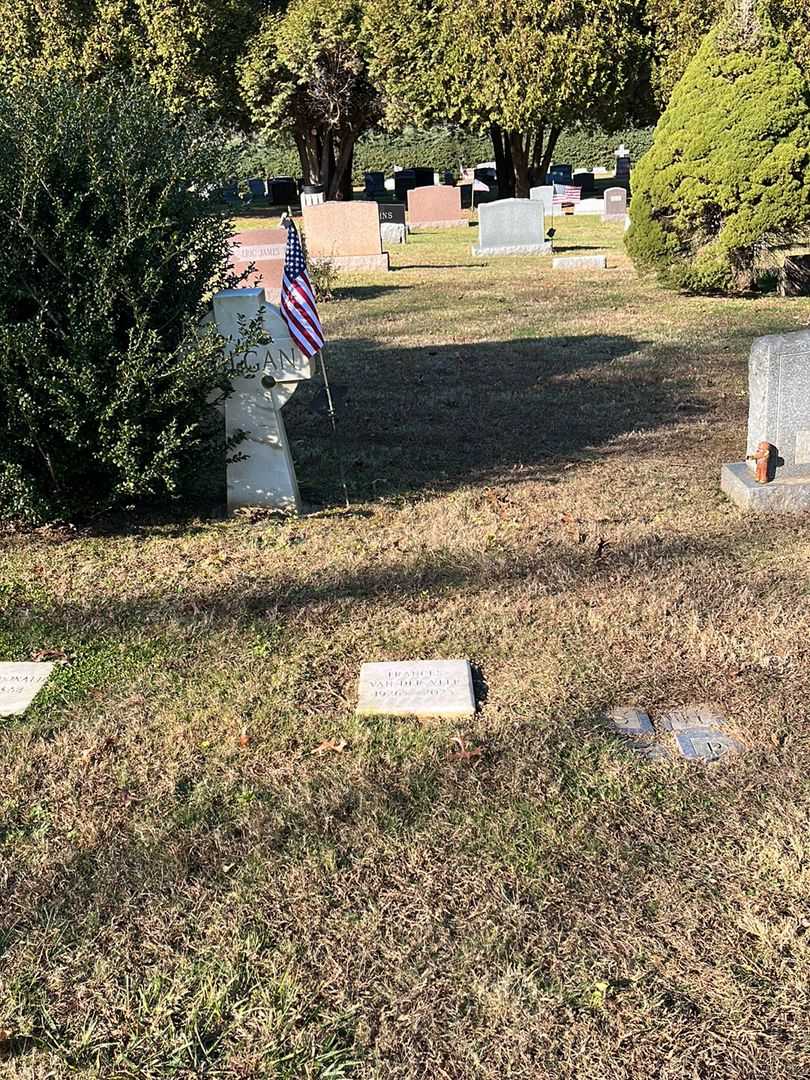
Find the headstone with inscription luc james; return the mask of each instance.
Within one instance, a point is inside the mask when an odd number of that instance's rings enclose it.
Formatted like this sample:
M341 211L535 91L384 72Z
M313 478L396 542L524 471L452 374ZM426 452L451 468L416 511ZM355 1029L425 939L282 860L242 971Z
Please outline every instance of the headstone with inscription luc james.
M604 193L603 221L624 221L627 211L627 192L624 188L616 187L608 188Z
M810 509L810 329L784 335L765 336L754 341L749 360L749 409L746 460L724 465L721 474L721 487L724 493L743 509L759 513L784 513L805 512Z
M239 287L246 288L264 287L268 301L279 302L286 247L287 234L285 228L250 230L236 234L231 239L231 249L232 267L235 272L240 274L254 265L254 269Z
M303 221L307 252L309 260L329 259L337 268L348 272L385 271L389 270L389 255L382 251L378 203L365 201L347 202L330 201L318 205L302 207Z
M48 680L54 665L50 662L0 662L0 716L20 715L25 711Z
M281 410L302 381L313 376L315 360L306 358L293 344L279 308L267 303L263 288L222 290L213 297L215 326L226 341L226 352L230 359L233 393L225 401L225 435L229 440L244 432L247 437L235 446L234 459L227 464L227 499L229 512L248 506L261 506L300 512L301 504L289 443ZM239 352L242 327L258 319L269 343L250 347L247 352Z
M544 255L551 253L551 245L545 236L545 220L543 203L536 200L512 198L481 205L479 209L479 244L472 247L472 254L479 256Z
M470 716L475 713L475 699L471 667L467 660L438 660L363 664L360 673L357 713L367 715Z

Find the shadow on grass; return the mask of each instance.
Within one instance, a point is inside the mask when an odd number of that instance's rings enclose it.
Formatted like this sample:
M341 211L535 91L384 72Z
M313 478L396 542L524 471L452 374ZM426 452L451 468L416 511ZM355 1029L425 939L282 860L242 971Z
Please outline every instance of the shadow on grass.
M666 428L701 407L691 376L672 371L672 354L651 349L648 342L622 334L590 334L403 349L383 348L368 340L342 340L329 345L330 378L350 389L339 423L351 495L361 499L475 484L502 484L533 477L552 477L564 466L600 457L613 441L632 432ZM315 501L334 502L334 455L325 425L305 409L314 388L306 386L285 413L302 483Z

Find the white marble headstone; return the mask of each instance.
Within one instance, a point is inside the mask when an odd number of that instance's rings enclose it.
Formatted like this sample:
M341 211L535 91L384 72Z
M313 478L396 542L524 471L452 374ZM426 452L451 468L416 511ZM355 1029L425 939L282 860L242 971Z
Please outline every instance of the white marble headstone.
M48 680L54 665L49 662L0 662L0 716L18 715L24 713L35 697Z
M470 663L465 660L437 660L372 663L363 663L360 674L357 713L364 714L433 716L467 716L475 714L475 700Z

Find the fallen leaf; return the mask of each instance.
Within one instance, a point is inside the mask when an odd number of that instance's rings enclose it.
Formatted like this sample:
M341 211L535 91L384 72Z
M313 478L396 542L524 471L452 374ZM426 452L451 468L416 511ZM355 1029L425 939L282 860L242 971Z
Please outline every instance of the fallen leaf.
M239 737L239 743L240 747L247 747L250 743L250 736L248 735L246 727L242 727Z
M337 740L333 738L321 743L310 752L314 755L321 755L332 752L337 753L341 753L347 750L349 744L344 740Z
M480 746L474 747L470 744L466 743L463 737L457 736L454 740L454 744L458 746L458 751L448 755L448 760L452 762L464 762L469 763L475 759L479 759L483 753L483 747Z
M71 655L64 649L42 649L34 651L31 655L31 662L52 662L57 664L66 665L70 663L72 659Z

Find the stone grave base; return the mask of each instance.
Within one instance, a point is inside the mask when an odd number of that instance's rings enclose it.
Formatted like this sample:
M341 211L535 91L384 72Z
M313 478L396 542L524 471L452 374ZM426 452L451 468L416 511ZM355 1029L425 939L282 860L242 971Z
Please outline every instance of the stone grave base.
M377 255L331 256L327 258L334 267L345 272L386 271L390 270L390 262L388 252ZM311 261L316 262L327 257L315 257Z
M752 513L783 514L800 513L810 511L810 481L803 477L786 477L767 484L758 483L745 461L723 465L721 473L721 490L740 508Z
M552 262L552 268L556 270L603 270L607 269L607 263L606 256L602 255L595 255L593 256L567 256L555 257Z
M495 256L548 255L552 253L552 246L550 241L535 245L515 245L499 247L486 247L472 246L471 251L474 256L491 257Z
M406 226L400 223L384 222L380 226L381 239L383 243L395 243L402 244L406 243Z
M469 223L469 218L465 218L433 221L426 221L410 224L408 224L408 232L414 233L439 229L446 229L467 226Z
M627 215L625 211L620 214L613 214L609 215L603 214L601 219L603 223L613 223L624 222Z

